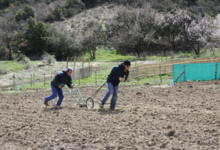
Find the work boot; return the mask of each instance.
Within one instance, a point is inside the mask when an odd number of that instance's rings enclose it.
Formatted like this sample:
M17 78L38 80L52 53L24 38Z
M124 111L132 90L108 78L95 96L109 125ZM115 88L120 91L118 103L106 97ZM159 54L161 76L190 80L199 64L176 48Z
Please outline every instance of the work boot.
M56 105L54 108L57 109L63 109L63 107L61 106Z
M49 106L49 104L47 100L46 101L46 97L44 100L44 104L47 106Z
M110 106L109 110L112 111L116 110L114 109L116 108L111 108Z
M99 106L101 107L99 108L104 108L104 106L101 102Z

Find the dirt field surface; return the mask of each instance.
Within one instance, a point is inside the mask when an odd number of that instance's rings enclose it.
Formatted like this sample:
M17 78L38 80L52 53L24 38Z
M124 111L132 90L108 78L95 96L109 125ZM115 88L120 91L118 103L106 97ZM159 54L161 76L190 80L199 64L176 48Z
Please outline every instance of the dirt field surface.
M146 85L140 89L138 85L126 86L120 86L116 111L109 111L109 106L110 98L104 109L99 109L98 105L107 90L101 90L95 99L95 106L93 110L87 110L87 108L79 108L74 100L65 91L65 98L62 104L63 109L53 109L57 99L50 102L50 105L47 109L43 104L43 98L51 93L48 91L44 91L36 90L36 92L30 93L0 94L0 149L3 150L34 150L38 149L53 150L117 150L121 149L132 150L164 149L171 150L207 150L220 149L220 81L212 81L208 82L192 82L178 83L172 88L151 87L153 85ZM80 90L84 99L90 96L98 87L82 87Z

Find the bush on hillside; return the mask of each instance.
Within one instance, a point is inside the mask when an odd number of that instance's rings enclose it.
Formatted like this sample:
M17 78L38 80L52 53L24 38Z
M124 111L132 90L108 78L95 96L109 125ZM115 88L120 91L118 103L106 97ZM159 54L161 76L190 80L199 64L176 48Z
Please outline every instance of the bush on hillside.
M34 18L35 16L35 12L32 7L27 6L24 8L25 9L19 12L17 12L19 13L15 15L15 19L17 22L22 20L26 20L31 17Z
M7 72L6 67L5 67L1 65L0 68L0 75L8 73Z
M6 55L6 48L2 45L0 45L0 59L3 59Z
M80 0L66 0L67 6L72 7L77 7L84 8L85 6L85 4Z
M52 13L48 13L46 16L46 19L45 20L49 22L51 22L55 21L55 17Z
M17 56L14 56L14 59L18 62L25 64L25 69L29 69L30 67L30 59L26 56L22 54L18 53Z
M56 60L54 55L51 55L44 51L43 53L44 53L42 57L43 57L43 63L46 64L55 64Z

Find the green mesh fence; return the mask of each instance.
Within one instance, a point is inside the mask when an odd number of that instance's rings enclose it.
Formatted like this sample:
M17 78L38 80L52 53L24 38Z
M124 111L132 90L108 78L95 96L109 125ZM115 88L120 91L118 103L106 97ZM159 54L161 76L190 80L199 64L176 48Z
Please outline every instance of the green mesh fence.
M173 81L176 82L183 82L188 80L192 81L201 80L199 81L204 81L220 79L220 63L193 63L191 64L179 64L173 65Z

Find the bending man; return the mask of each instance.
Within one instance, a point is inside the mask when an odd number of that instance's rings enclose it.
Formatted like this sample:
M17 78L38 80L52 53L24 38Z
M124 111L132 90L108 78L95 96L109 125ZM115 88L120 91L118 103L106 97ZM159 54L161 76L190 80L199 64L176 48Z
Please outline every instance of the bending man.
M63 91L62 86L63 88L62 84L67 85L68 87L73 89L74 88L72 84L72 80L71 75L73 70L70 66L66 71L58 72L52 81L51 84L52 95L49 96L45 98L44 103L47 106L49 106L48 102L53 99L57 97L58 94L59 98L56 104L56 106L60 106L64 97Z
M110 109L113 110L115 109L118 93L118 89L120 81L126 81L128 77L129 73L129 70L128 70L131 64L129 60L125 60L125 61L118 66L117 66L112 69L110 74L107 79L108 91L105 96L101 101L100 106L101 109L102 107L103 109L104 105L110 96L112 95L111 103L110 105ZM125 75L125 79L124 77Z

